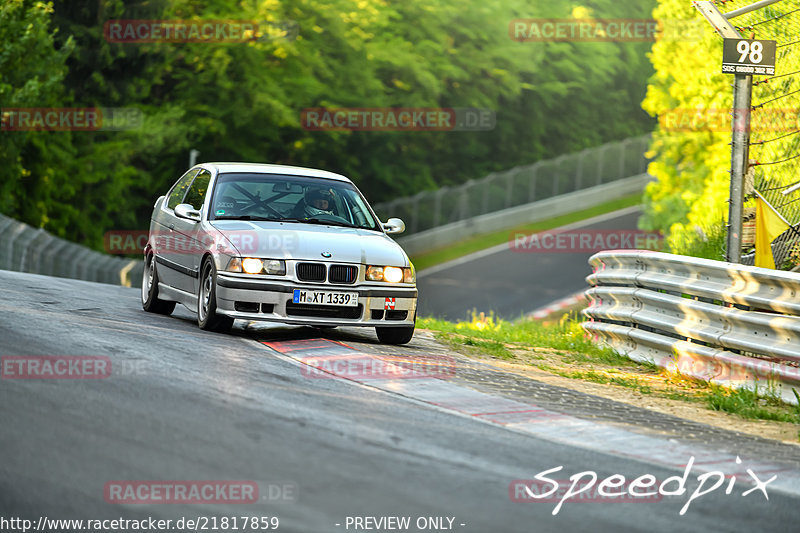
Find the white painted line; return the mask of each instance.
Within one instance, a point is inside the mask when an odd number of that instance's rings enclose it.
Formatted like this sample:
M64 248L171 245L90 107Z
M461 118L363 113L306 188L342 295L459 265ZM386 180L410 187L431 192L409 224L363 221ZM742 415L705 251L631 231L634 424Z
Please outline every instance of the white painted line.
M423 277L491 255L504 251L509 250L509 244L506 242L461 257L417 272L417 279ZM626 208L616 211L595 216L591 218L548 230L542 231L549 231L568 230L580 228L594 224L603 222L631 214L641 210L639 205Z

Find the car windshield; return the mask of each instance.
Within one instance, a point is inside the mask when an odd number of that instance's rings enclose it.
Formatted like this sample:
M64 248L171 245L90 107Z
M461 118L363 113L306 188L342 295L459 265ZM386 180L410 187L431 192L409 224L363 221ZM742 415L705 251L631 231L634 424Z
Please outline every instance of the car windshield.
M366 201L352 184L343 181L286 175L255 173L221 173L216 181L211 204L210 220L236 219L241 220L269 220L351 227L380 231L380 226L367 205Z

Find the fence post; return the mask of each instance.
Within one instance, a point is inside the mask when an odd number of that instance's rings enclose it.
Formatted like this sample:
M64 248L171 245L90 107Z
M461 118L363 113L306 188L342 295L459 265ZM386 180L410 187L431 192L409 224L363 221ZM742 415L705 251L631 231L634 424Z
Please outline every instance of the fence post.
M597 170L597 180L596 185L602 185L603 172L605 163L606 152L611 145L610 143L600 147L599 152L600 152Z
M433 227L438 227L440 224L442 207L441 206L443 196L448 189L449 191L449 187L445 186L434 193L434 210Z
M29 245L24 248L20 259L19 272L27 272L40 274L40 259L43 247L38 245L37 241L44 237L49 237L48 233L43 228L38 228L36 231L36 235L31 238ZM26 266L30 261L31 267Z
M557 196L559 189L559 184L561 177L561 167L566 158L566 154L562 154L553 161L553 165L556 171L555 173L556 175L554 180L552 196Z
M626 161L628 153L628 146L632 139L626 139L621 141L620 156L620 168L619 177L620 179L627 176L626 171Z
M460 194L460 213L459 220L464 220L469 218L469 206L468 191L474 182L474 180L469 180L459 188Z
M56 265L57 258L61 250L61 249L66 247L70 244L69 241L53 238L56 242L52 244L47 249L44 254L47 259L47 270L43 269L42 275L57 276Z
M541 167L542 162L537 162L530 167L532 174L529 181L529 202L535 201L536 195L536 190L538 178L538 172Z
M25 230L27 226L22 223L16 223L19 225L15 228L12 228L9 235L8 246L7 259L5 265L0 265L0 267L10 270L13 270L14 243L18 236Z
M576 191L580 190L582 183L584 167L584 162L585 158L589 151L589 149L585 149L580 152L578 157L578 161L576 173L575 187L574 190Z
M514 185L516 178L521 171L522 167L518 166L513 168L507 172L507 178L505 196L505 208L510 208L513 200L513 191Z

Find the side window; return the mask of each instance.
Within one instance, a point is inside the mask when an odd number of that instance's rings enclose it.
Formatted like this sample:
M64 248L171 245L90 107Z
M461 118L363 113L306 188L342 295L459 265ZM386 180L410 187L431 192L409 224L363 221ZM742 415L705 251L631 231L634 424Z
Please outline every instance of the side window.
M173 187L168 196L167 208L173 209L182 202L184 196L192 181L192 179L198 171L196 169L192 169L181 177Z
M211 176L211 173L207 170L201 170L193 182L187 193L183 203L190 204L196 210L200 210L203 204Z

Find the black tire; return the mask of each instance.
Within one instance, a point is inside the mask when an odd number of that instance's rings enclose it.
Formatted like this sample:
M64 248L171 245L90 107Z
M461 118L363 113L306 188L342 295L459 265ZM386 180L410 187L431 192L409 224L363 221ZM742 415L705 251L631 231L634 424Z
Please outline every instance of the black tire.
M233 324L234 319L224 315L217 314L216 295L216 268L212 259L208 257L204 262L201 270L200 281L197 298L198 300L198 306L197 310L199 327L204 330L222 332L229 331Z
M170 315L174 310L177 302L162 300L158 298L158 277L154 255L151 253L145 256L141 293L142 306L145 311L165 315Z
M379 341L383 344L392 344L396 345L409 343L414 335L415 326L407 327L375 327Z

